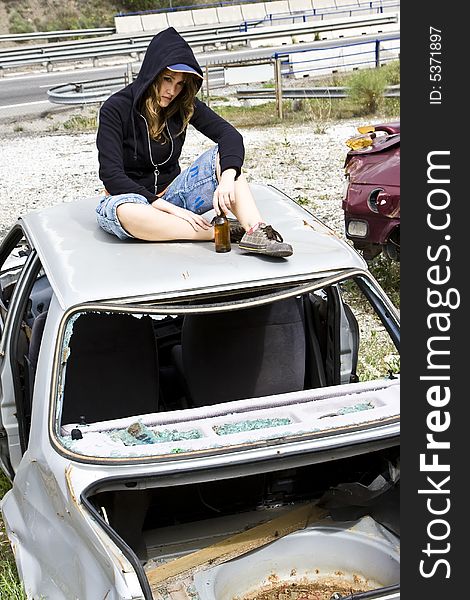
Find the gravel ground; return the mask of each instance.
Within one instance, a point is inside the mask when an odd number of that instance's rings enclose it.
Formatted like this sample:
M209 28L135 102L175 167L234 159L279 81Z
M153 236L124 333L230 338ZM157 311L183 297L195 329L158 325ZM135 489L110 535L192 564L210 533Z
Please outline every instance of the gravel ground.
M356 131L355 127L363 123L342 121L325 124L324 133L313 133L313 125L280 126L265 128L240 129L244 137L246 150L245 171L248 181L273 185L294 199L309 206L319 218L343 237L343 217L341 207L343 180L343 163L346 151L345 140ZM102 186L98 176L97 152L94 133L82 133L69 135L53 133L2 132L0 127L0 140L3 160L0 165L0 179L3 183L3 192L0 198L0 239L2 239L17 217L32 210L101 193ZM190 127L181 162L185 166L213 143Z

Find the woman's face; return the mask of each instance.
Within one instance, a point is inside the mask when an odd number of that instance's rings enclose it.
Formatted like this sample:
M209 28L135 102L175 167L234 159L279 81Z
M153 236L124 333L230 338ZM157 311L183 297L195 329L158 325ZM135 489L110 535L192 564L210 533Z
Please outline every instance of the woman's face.
M158 91L159 103L160 107L164 108L168 106L179 94L183 90L185 82L185 75L182 73L166 70L163 74L161 82Z

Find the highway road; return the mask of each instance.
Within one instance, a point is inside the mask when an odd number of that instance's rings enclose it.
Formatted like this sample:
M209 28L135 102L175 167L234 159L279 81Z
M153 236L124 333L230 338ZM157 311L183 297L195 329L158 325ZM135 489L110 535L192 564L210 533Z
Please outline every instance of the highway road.
M47 91L51 87L63 84L103 79L105 78L123 76L126 70L126 65L121 64L110 67L86 68L79 69L75 68L58 71L16 75L10 74L0 78L0 119L25 118L37 116L45 112L51 112L63 110L62 106L53 104L48 100Z
M127 68L126 64L122 63L114 66L87 68L72 67L51 72L36 72L29 74L15 74L11 72L0 78L0 120L24 119L50 112L64 110L63 106L50 103L47 97L47 89L63 84L74 83L124 76ZM253 59L272 56L276 52L285 52L299 50L303 47L311 47L310 43L288 46L268 47L230 52L226 51L201 54L196 54L196 57L203 68L208 60L212 63L236 62L240 60ZM374 40L378 38L384 40L399 37L399 32L392 32L385 34L374 34L315 42L315 48L326 48L340 44L345 45ZM138 63L135 63L134 71L138 69Z

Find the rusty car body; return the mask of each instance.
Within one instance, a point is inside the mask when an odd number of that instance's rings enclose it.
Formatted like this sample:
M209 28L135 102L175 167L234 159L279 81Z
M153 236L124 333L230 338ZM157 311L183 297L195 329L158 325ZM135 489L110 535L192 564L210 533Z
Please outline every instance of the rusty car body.
M345 160L345 192L342 204L344 213L346 237L352 241L355 248L362 252L366 260L371 260L382 252L389 258L396 261L400 260L400 122L393 122L357 129L367 132L350 139L346 142L350 147Z

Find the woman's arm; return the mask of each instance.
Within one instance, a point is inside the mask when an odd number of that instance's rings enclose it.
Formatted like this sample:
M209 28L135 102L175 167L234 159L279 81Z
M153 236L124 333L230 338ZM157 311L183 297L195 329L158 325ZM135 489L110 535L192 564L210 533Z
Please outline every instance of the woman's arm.
M213 200L213 205L216 212L218 215L222 210L225 214L233 209L233 204L235 201L235 180L237 176L237 171L232 168L228 168L220 174L219 184L214 193Z
M244 159L244 148L242 135L232 125L213 111L203 103L195 99L195 112L190 122L202 133L218 144L219 148L220 169L219 184L214 194L213 203L217 215L221 210L226 213L232 209L232 205L235 200L235 181L240 174Z
M236 178L240 174L244 159L245 153L242 135L236 130L234 126L218 115L202 102L196 98L195 101L195 110L190 122L193 126L219 146L220 166L222 175L228 169L234 169L236 173Z
M145 197L149 202L153 202L156 196L148 191L144 186L140 185L126 175L124 168L123 153L123 124L119 112L111 105L105 103L100 110L98 132L96 141L98 149L99 171L99 176L108 192L112 195L131 193L139 194Z

